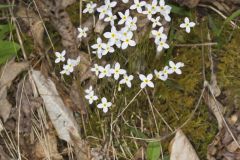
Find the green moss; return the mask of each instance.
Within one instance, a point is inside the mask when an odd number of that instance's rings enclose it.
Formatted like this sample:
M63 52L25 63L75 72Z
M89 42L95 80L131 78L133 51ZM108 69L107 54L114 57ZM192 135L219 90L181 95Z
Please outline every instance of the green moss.
M127 69L128 73L136 75L131 90L124 86L122 86L122 91L117 91L118 85L116 82L103 79L104 80L99 80L97 88L100 97L105 96L114 102L110 112L104 114L100 111L98 112L95 105L91 107L91 111L89 120L89 124L91 124L91 129L87 130L88 134L103 140L103 133L102 130L104 129L105 137L109 137L112 132L111 127L110 129L111 118L115 119L119 112L121 112L126 105L136 94L140 90L137 74L140 73L147 74L151 72L155 69L159 70L163 68L164 64L168 63L168 57L167 53L163 53L158 57L156 57L156 49L154 43L145 36L136 48L130 48L125 51L118 51L108 57L109 56L103 58L112 64L117 61L121 64L123 68ZM165 82L158 80L154 80L155 84L155 89L146 89L154 106L172 128L177 128L185 122L189 117L194 109L201 91L203 82L202 71L201 48L192 47L192 48L183 47L181 48L173 48L171 55L173 61L180 61L185 63L185 67L183 69L183 73L181 76L171 75L169 80ZM154 112L159 130L157 130L148 100L145 92L142 92L134 101L123 114L124 120L120 117L117 123L119 129L118 136L120 137L113 136L114 146L118 153L122 154L119 144L124 145L124 140L126 141L128 148L130 148L131 153L135 153L137 149L133 140L124 138L127 136L135 136L139 138L141 134L149 138L154 138L164 136L171 133L156 112ZM217 125L215 119L208 119L211 117L207 106L202 103L193 118L183 129L186 134L194 146L198 154L201 159L206 159L207 146L210 144L217 131ZM202 35L206 35L207 31L202 25L195 28L192 34L188 35L182 31L175 31L176 36L184 35L185 42L180 43L201 43L202 36L198 34L199 30L202 30ZM133 132L134 125L140 133L141 121L139 121L142 117L144 130L140 135ZM163 148L167 155L167 147L171 138L163 142ZM138 141L137 142L139 146L146 146L146 142ZM175 44L179 43L176 37L175 39ZM202 24L206 25L207 21ZM102 143L102 141L98 141L98 143ZM108 141L108 138L103 141ZM95 139L93 144L96 144Z
M151 109L144 90L127 109L123 114L124 120L121 116L117 123L118 129L114 128L116 136L112 131L110 124L136 94L140 90L138 77L138 73L148 74L155 69L160 70L167 64L170 59L176 62L179 61L186 63L183 69L183 74L179 76L175 75L171 75L169 80L165 82L155 79L155 89L147 89L147 92L150 97L152 103L156 109L164 118L169 125L174 129L182 125L190 116L199 98L203 83L202 68L202 47L174 47L169 51L164 52L160 56L156 57L156 49L153 41L149 40L147 34L136 47L125 50L118 50L111 55L104 57L102 61L92 58L99 64L106 60L109 63L120 62L121 66L127 70L129 74L135 75L135 79L133 82L133 87L130 89L125 86L121 86L122 90L118 93L118 85L117 81L104 79L98 80L96 89L99 97L105 96L113 102L113 106L108 114L103 114L102 111L97 109L95 104L88 108L89 114L88 120L86 124L86 133L85 135L92 147L106 144L109 140L111 134L113 138L113 144L119 157L124 156L120 146L121 144L129 159L128 148L133 155L137 151L136 142L139 147L147 145L147 142L129 139L126 136L141 138L152 138L161 137L170 134L170 131L156 112L154 111L158 127L156 127ZM203 18L190 34L186 34L183 30L179 30L179 25L184 18L175 17L176 21L172 21L170 31L172 34L172 45L179 44L208 42L207 38L208 32L216 40L221 42L221 46L213 47L212 51L216 58L218 82L222 90L226 90L229 95L227 100L230 107L236 100L235 96L240 95L240 83L239 79L240 71L240 62L239 48L240 36L239 29L233 32L229 27L222 33L222 37L216 37L213 30L209 27L209 21L207 17ZM212 141L217 131L217 125L216 121L210 113L207 106L202 102L194 116L183 129L184 132L190 140L199 155L200 159L206 159L207 147ZM75 26L79 26L79 3L75 3L66 10L70 15L71 19ZM209 80L209 74L208 47L204 47L206 65L207 77ZM167 147L172 137L162 142L163 149L166 156L168 153ZM53 30L51 33L51 27L49 27L52 40L58 42L59 38ZM214 20L217 26L224 22L213 13ZM141 132L141 122L143 125L143 132ZM61 49L60 45L55 47ZM82 17L86 19L87 15ZM94 41L93 38L90 42ZM83 124L78 125L83 126Z

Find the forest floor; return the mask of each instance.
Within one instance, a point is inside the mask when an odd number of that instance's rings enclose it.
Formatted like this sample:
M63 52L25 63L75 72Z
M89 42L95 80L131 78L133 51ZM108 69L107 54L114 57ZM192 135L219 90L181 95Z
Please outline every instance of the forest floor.
M98 36L104 31L109 30L109 26L98 21L98 17L79 13L86 6L86 2L78 1L65 3L71 3L64 8L62 22L54 21L48 11L44 13L39 5L41 0L30 2L0 4L0 68L0 137L0 160L19 159L39 160L44 159L72 159L82 160L98 159L169 160L174 160L171 154L184 151L184 146L201 160L210 159L232 160L240 159L239 150L240 128L239 113L240 101L240 35L239 22L240 10L226 11L219 5L215 6L211 4L200 4L192 9L172 3L172 21L166 25L170 48L158 54L153 40L149 38L152 26L139 15L135 14L139 21L135 37L137 45L125 50L118 49L112 54L99 59L91 53L90 48ZM181 75L173 75L166 81L156 81L154 89L149 88L140 89L138 80L132 82L132 88L121 86L112 79L99 79L88 71L95 63L104 65L119 62L124 69L133 74L149 73L156 69L161 69L171 61L184 63ZM55 63L55 52L64 50L71 51L70 58L76 58L74 51L78 50L86 58L82 58L77 70L72 76L60 75L61 65ZM89 105L85 98L84 92L91 84L99 97L105 97L114 104L105 115L95 104ZM87 39L81 42L69 42L80 24L90 26ZM186 16L197 24L189 34L178 28ZM175 133L184 135L187 142L180 145L180 151L175 151L176 140ZM126 10L127 5L121 5L120 10ZM76 43L74 47L71 43Z

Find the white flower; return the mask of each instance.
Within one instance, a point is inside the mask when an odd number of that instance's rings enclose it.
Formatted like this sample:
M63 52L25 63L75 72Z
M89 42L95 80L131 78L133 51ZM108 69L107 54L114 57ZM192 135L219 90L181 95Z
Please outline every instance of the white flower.
M104 47L102 55L107 55L109 53L113 53L115 51L113 47L112 48L113 44L109 43L108 43L105 45L104 45L103 49Z
M190 22L188 17L185 17L184 21L185 22L181 24L180 27L182 28L186 28L186 32L189 33L190 33L191 29L190 28L195 26L195 23L194 22Z
M76 60L71 60L74 62L72 62L74 66L74 67L78 65L80 62L80 56L78 56Z
M89 86L89 88L85 90L86 95L87 94L91 94L90 93L95 91L93 91L93 87L91 86Z
M136 43L133 39L132 41L133 35L133 33L131 32L127 32L127 34L121 37L123 38L121 40L123 41L122 46L122 47L120 48L125 49L129 46L135 46L136 44Z
M95 101L99 99L98 98L95 94L94 96L94 92L95 91L91 92L84 97L89 101L89 104L91 104Z
M57 57L55 61L55 63L58 63L62 61L63 63L65 61L65 57L64 57L66 53L66 52L64 49L61 53L59 52L55 52L55 56Z
M168 49L169 47L170 46L166 43L166 39L162 39L159 41L155 42L157 45L157 51L160 52L164 49Z
M63 70L59 73L69 75L74 71L74 66L75 68L76 64L77 66L80 60L76 59L78 60L68 59L67 62L68 63L63 65Z
M114 68L110 70L111 74L114 74L114 79L117 80L118 80L120 75L122 75L126 74L126 70L120 68L120 64L118 63L116 63Z
M84 8L83 13L88 13L86 12L90 13L93 13L95 8L97 5L96 3L91 2L87 4L85 10Z
M151 9L152 7L153 14L156 14L159 10L159 8L157 0L152 0Z
M128 3L130 1L128 0L122 0L123 3Z
M111 14L111 10L108 9L108 6L104 5L100 6L102 7L97 8L97 10L100 14L99 13L99 17L100 21L102 18L103 20L105 16L109 14Z
M88 29L87 27L82 28L80 26L78 29L79 35L78 33L78 38L82 39L80 38L85 37L83 38L87 37L87 33L85 33L89 30Z
M105 4L107 7L107 8L111 10L111 9L117 5L117 2L113 1L112 3L110 0L105 0Z
M100 109L104 109L103 110L104 113L108 112L108 108L112 106L112 103L107 101L107 100L104 96L101 100L101 103L96 106Z
M113 26L112 25L111 32L105 32L104 35L105 38L109 39L108 43L111 45L113 45L119 43L119 34L115 27Z
M169 61L169 65L171 68L170 68L172 73L173 72L174 72L178 74L182 74L182 71L179 69L185 65L181 62L176 63L176 65L173 61Z
M153 9L151 5L147 4L146 6L146 10L141 13L146 14L148 19L151 20L152 16L152 15L156 13Z
M99 72L100 70L99 78L107 77L111 77L111 71L110 64L107 64L105 67L99 66Z
M92 72L95 72L96 76L100 75L99 74L99 68L98 64L94 64L94 67L92 68L91 69Z
M172 72L169 68L168 66L165 66L163 71L159 71L159 72L156 70L154 70L154 72L157 78L162 80L165 81L168 79L168 74L171 74Z
M118 19L117 18L117 16L112 14L111 12L110 14L108 14L106 18L103 20L106 22L110 22L111 26L114 26L114 20Z
M139 13L142 13L142 7L146 5L146 2L144 1L139 2L139 0L134 0L134 4L132 5L131 5L130 9L132 10L137 9L138 14Z
M122 84L126 84L130 89L132 85L131 82L132 81L134 77L131 75L127 76L129 75L125 74L124 73L123 77L122 81L121 79L119 83Z
M169 15L171 11L172 7L171 9L171 6L167 5L165 5L165 0L160 0L159 5L160 5L159 8L159 12L164 16L165 20L169 22L170 20L171 22L171 17Z
M160 39L166 40L167 38L166 34L163 33L164 29L163 27L160 27L159 30L152 30L152 35L153 35L155 39L155 43L158 43L156 42L160 41Z
M133 31L137 30L137 24L136 26L137 18L137 17L132 18L131 16L126 22L125 27L129 28L128 29L128 30Z
M139 77L142 82L140 86L142 89L146 87L147 86L152 87L150 88L154 88L154 85L152 81L151 81L153 77L153 75L151 74L149 74L146 76L142 74L139 74Z
M160 16L158 16L158 18L157 16L155 20L155 18L151 18L151 22L153 23L152 26L152 28L154 28L158 26L162 26L162 24L160 22Z
M101 59L102 57L103 51L104 53L104 48L106 48L106 44L102 42L102 40L99 36L97 39L97 43L91 46L93 49L96 49L96 51L92 53L97 54L98 58Z
M119 25L123 24L127 21L130 16L129 17L130 13L129 10L130 9L126 10L124 14L120 12L118 12L118 13L121 18L121 19L118 23Z

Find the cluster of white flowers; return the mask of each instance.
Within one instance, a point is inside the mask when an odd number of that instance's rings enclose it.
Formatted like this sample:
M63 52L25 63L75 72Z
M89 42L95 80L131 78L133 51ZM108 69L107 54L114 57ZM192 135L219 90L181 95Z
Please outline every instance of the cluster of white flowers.
M154 70L155 76L159 79L165 81L168 79L168 75L171 74L173 74L175 72L177 74L182 74L182 72L180 68L184 66L184 63L180 62L176 63L176 65L173 61L169 61L169 66L165 66L163 70L161 71ZM154 83L152 82L153 76L152 74L149 74L146 76L142 74L139 74L139 77L141 81L142 81L140 86L142 89L146 87L147 86L153 88L154 88Z
M96 95L95 94L93 90L93 88L91 85L89 88L85 90L85 94L86 92L85 98L88 100L89 104L93 104L93 102L98 100L98 96ZM107 100L104 96L101 100L101 103L97 104L97 106L99 109L103 109L104 114L105 113L109 111L108 110L112 105L112 103L107 101Z
M122 84L126 84L130 89L132 85L131 82L134 78L134 76L132 75L128 75L126 70L122 69L121 68L119 63L117 62L112 69L110 64L105 65L105 67L101 66L97 65L99 64L94 64L94 67L90 70L95 73L96 77L97 75L99 79L101 79L105 77L111 77L113 74L114 79L117 80L118 80L121 75L124 77L119 81L120 86ZM168 79L168 75L171 74L175 73L180 75L181 73L182 75L181 67L184 67L184 63L180 62L176 63L176 65L173 61L169 61L169 66L165 66L163 70L161 71L154 70L155 76L159 79L165 81ZM151 73L146 76L142 74L139 74L139 78L141 81L140 88L144 88L147 86L153 88L154 88L154 83L152 82L153 76L153 74Z
M163 70L161 71L154 70L155 76L159 79L165 81L168 79L168 75L171 74L175 73L178 74L182 74L182 72L180 68L183 67L184 67L184 63L180 62L176 63L176 65L173 61L169 61L169 66L165 66Z
M91 14L95 12L95 7L99 15L99 19L110 24L111 28L110 31L103 32L103 38L99 36L97 39L95 44L91 45L92 50L93 49L92 53L96 55L100 60L104 56L115 52L115 47L123 50L127 48L136 46L136 42L134 40L134 33L137 29L137 17L132 17L130 11L136 10L136 12L146 15L149 20L152 24L152 29L151 33L155 43L157 47L158 52L160 52L164 49L168 49L170 47L167 43L167 36L161 22L160 22L162 18L169 23L171 20L170 14L171 12L171 6L165 4L165 0L152 0L151 4L143 0L133 0L133 2L128 0L122 0L123 3L132 3L129 9L127 9L123 12L118 12L116 16L113 11L113 8L116 7L118 1L104 0L104 4L98 7L96 3L91 2L87 3L86 7L83 11L83 13L89 13ZM121 68L120 64L117 61L112 68L110 64L106 64L105 66L99 66L98 64L94 64L94 67L90 69L99 79L112 77L119 82L119 86L123 84L130 88L132 87L132 81L135 76L128 74L126 70ZM167 80L169 75L174 73L178 74L182 74L181 68L185 65L181 62L175 63L169 60L169 66L165 66L163 70L161 71L154 70L154 73L157 79L165 81ZM147 75L139 74L139 78L141 81L140 88L142 89L146 87L154 88L153 77L153 72ZM81 61L68 59L67 64L63 66L64 70L60 73L70 74L73 70L73 67ZM89 104L92 104L93 102L98 100L98 98L94 93L91 85L90 88L86 90L86 94L85 98L89 101ZM189 18L185 17L184 22L180 26L180 28L185 28L187 33L190 33L191 28L195 26L195 22L190 22ZM96 106L102 109L106 113L110 106L111 108L112 103L107 101L105 97L101 98L101 103ZM78 30L79 33L78 36L79 39L86 38L88 29L87 27L79 27ZM65 61L65 53L56 53L57 58L56 63ZM118 21L118 17L120 18Z
M94 66L95 67L91 68L91 71L95 73L96 77L97 75L99 79L101 79L105 77L111 77L113 74L113 78L116 80L119 80L120 76L123 76L123 80L122 78L119 82L121 84L126 84L130 89L131 87L131 81L132 81L134 77L131 75L129 75L128 77L127 72L125 69L121 69L121 67L119 63L118 62L116 63L115 64L113 68L111 68L110 64L105 65L105 67L97 65L98 64L94 64Z
M96 44L91 46L94 51L92 53L98 55L96 56L100 59L105 55L109 53L113 53L115 51L114 46L118 48L125 49L129 46L135 47L136 43L133 39L133 35L134 36L133 32L137 30L137 17L131 17L130 10L135 10L139 13L146 15L148 19L152 22L152 28L160 27L158 29L152 30L152 34L155 39L155 44L156 42L158 52L160 52L164 49L168 49L170 47L167 43L167 35L163 33L164 29L160 21L162 16L167 22L171 22L170 12L171 14L171 6L165 4L165 0L152 0L152 3L147 3L146 1L134 0L132 6L124 12L117 12L120 18L117 24L120 25L124 25L118 31L115 25L115 20L117 20L117 15L114 15L113 8L116 7L117 3L116 1L104 0L104 4L97 8L97 12L99 12L99 19L110 23L111 27L111 31L107 32L103 34L106 39L108 39L108 42L103 42L102 38L98 37ZM195 26L195 22L190 22L186 16L184 23L179 26L182 28L186 28L186 32L190 33L190 28ZM89 2L83 12L84 13L93 13L97 3ZM83 28L78 28L79 32L78 38L86 37L87 28ZM130 0L122 0L123 3L128 3Z
M69 75L74 71L74 67L78 65L80 62L80 55L76 60L68 58L67 62L68 63L63 65L63 70L59 73ZM66 52L64 49L61 53L59 52L55 52L56 60L55 58L55 63L64 62L65 62L66 58L65 59Z
M88 90L87 88L85 91L86 94L85 97L89 102L89 104L91 104L95 101L98 100L98 96L96 96L93 90L92 86L90 86Z

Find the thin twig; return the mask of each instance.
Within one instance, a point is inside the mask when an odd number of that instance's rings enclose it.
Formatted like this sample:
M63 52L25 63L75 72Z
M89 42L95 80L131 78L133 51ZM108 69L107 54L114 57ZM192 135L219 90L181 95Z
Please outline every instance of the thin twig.
M134 101L137 97L142 91L144 89L140 89L139 91L131 100L125 107L118 115L114 121L113 121L111 125L115 124L120 116L122 116L122 115L125 111Z

